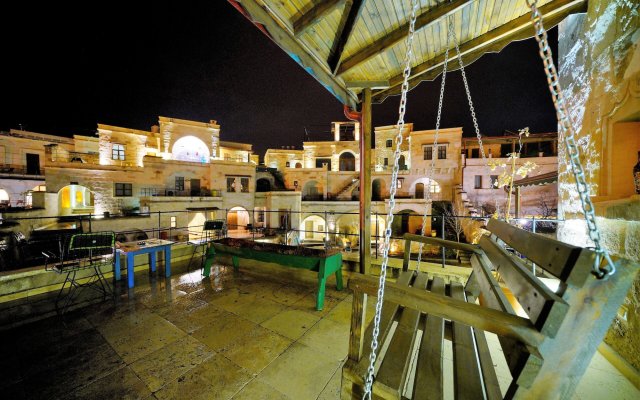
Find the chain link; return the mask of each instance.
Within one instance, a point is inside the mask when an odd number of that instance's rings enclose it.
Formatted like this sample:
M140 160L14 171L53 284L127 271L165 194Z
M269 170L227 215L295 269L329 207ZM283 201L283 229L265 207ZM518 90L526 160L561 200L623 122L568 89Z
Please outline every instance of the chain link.
M452 18L449 17L448 31L446 43L442 77L440 89L434 139L434 142L432 147L430 168L427 179L428 188L426 188L425 195L426 204L422 220L421 235L424 236L428 213L429 209L432 204L431 192L431 188L435 167L435 159L437 155L439 132L445 87L449 54L449 43L452 37L453 31L453 25ZM417 269L419 272L424 244L421 242L419 246L417 265Z
M480 132L478 122L476 117L475 110L472 99L469 87L460 50L452 20L451 21L451 26L453 42L454 43L464 85L467 98L472 119L481 155L484 165L488 164L486 163L486 157Z
M594 243L596 255L592 272L599 280L614 274L616 270L615 266L607 251L602 246L600 234L596 222L595 210L589 194L589 190L580 158L580 153L576 143L574 127L564 98L548 41L547 33L543 25L542 16L537 7L537 0L527 0L527 4L531 9L531 19L535 29L535 36L539 49L539 53L544 65L544 69L559 124L559 133L563 134L568 157L571 165L572 172L576 181L576 185L584 215L589 231L589 236ZM600 266L603 259L607 261L604 267Z
M363 399L371 400L375 364L377 355L376 352L379 345L378 340L380 325L380 319L383 301L387 268L389 256L390 242L392 231L391 227L394 219L395 197L397 190L397 180L399 169L399 161L401 154L401 147L403 140L403 134L405 123L404 118L406 110L407 96L409 88L409 80L411 73L411 64L413 53L413 44L418 4L419 0L412 0L412 4L409 31L406 42L406 51L404 63L403 80L399 110L399 116L397 124L398 130L396 137L396 146L394 154L394 162L392 172L388 214L386 217L386 227L384 235L382 254L383 258L381 269L374 320L374 327L372 335L370 361L365 380L365 387Z

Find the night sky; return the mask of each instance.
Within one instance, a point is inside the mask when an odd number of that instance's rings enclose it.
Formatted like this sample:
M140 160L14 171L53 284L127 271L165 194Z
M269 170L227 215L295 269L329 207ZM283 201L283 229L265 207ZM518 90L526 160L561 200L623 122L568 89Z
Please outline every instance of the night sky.
M66 2L50 2L35 6L28 2L13 3L10 11L4 13L1 42L4 56L0 87L6 105L0 108L0 129L16 128L65 136L94 134L98 123L148 130L159 115L201 121L217 120L222 126L221 140L253 143L255 152L262 156L267 148L302 144L306 126L312 140L326 140L330 122L344 120L341 104L297 64L224 0L200 2L178 2L156 1L130 8L131 2L96 2L97 11L83 10ZM556 132L556 122L535 40L511 43L502 53L486 55L466 69L482 135L496 135L528 126L532 132ZM432 82L424 82L410 93L406 121L414 122L416 130L434 128L440 80ZM466 137L474 134L460 73L448 75L442 127L463 126ZM391 125L397 121L398 96L373 107L373 125ZM555 48L557 37L555 28L549 36Z

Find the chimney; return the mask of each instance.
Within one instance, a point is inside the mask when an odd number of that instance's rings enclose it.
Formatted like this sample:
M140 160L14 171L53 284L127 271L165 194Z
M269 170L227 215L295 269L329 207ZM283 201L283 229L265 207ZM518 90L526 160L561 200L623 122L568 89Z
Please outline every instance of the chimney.
M213 119L208 122L212 125L217 125L217 120L213 120Z
M151 128L151 132L154 133L159 133L160 129L158 125L152 125Z

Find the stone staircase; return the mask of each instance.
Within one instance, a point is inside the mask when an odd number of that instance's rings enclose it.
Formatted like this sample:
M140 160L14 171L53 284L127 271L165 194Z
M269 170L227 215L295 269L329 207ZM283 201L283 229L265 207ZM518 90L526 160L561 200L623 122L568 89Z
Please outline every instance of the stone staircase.
M463 189L461 184L459 184L454 186L455 197L459 198L461 203L464 207L463 214L468 215L473 217L480 216L479 211L475 208L470 200L469 201L468 195Z
M359 186L360 182L359 178L355 178L335 195L335 199L341 201L350 201L352 200L351 195L352 191L357 187Z

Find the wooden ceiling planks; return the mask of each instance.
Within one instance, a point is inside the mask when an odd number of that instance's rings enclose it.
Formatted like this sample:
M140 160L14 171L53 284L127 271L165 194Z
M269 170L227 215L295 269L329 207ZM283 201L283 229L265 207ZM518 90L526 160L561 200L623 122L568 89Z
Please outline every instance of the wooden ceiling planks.
M401 82L411 4L409 0L363 0L349 36L343 35L343 50L336 48L340 39L340 31L347 33L345 25L346 10L361 0L228 0L252 20L263 24L272 39L344 103L350 104L361 89L345 87L347 81L389 81L392 87L374 91L373 100L378 102L390 95L398 94ZM447 37L447 16L451 14L465 65L469 64L486 52L499 51L510 42L533 36L533 27L527 30L523 25L529 21L529 10L524 0L420 0L412 64L411 87L417 85L420 81L432 79L440 74ZM545 17L545 24L554 25L570 14L586 9L587 0L539 0L542 12L551 14ZM258 13L261 18L271 17L275 23L256 19ZM452 61L451 69L457 68L459 63Z

